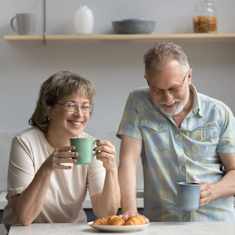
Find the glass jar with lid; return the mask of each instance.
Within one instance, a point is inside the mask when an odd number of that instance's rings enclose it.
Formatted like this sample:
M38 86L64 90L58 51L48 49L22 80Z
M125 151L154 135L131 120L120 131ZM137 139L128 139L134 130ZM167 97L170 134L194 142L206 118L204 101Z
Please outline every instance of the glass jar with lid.
M197 33L208 33L217 32L217 18L216 11L215 0L199 0L195 8L195 14L193 18L193 24L194 32Z

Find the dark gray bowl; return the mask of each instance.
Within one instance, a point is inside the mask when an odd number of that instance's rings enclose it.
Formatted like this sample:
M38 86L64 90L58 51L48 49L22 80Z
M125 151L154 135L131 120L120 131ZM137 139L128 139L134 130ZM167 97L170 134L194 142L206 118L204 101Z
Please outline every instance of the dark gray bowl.
M156 23L155 21L146 20L136 19L127 19L125 20L117 21L113 21L112 23L113 29L116 34L142 34L151 33L154 31Z

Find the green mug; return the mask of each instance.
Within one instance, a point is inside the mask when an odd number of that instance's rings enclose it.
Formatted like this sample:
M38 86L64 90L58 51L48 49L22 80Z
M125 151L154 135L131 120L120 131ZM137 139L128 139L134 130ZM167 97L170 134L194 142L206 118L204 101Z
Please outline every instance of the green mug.
M71 138L70 140L71 146L74 146L75 148L75 150L78 154L78 159L76 163L77 164L88 164L92 161L94 154L94 149L96 141L95 139L91 138Z

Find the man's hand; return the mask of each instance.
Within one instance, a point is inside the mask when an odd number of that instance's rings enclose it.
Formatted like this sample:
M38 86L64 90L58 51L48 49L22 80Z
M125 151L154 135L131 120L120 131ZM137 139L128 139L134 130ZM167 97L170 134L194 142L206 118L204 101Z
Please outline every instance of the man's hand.
M215 199L214 190L215 186L214 184L204 183L200 185L200 206L203 206L209 203Z
M124 212L122 215L125 220L129 218L131 216L139 215L137 214L139 213L135 210L131 211L131 210Z

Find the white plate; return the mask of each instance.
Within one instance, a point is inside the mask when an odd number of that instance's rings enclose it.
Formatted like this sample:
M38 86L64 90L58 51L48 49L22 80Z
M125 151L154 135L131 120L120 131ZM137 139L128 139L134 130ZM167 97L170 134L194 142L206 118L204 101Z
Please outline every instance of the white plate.
M134 231L143 230L149 226L149 222L148 224L138 225L123 225L119 226L113 225L98 225L94 224L93 220L92 222L87 223L90 224L88 225L95 229L100 231L104 231L119 232Z

